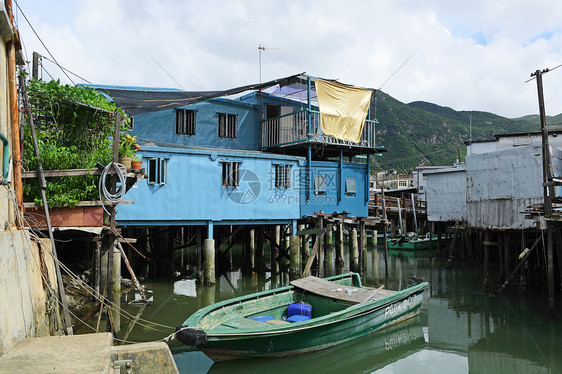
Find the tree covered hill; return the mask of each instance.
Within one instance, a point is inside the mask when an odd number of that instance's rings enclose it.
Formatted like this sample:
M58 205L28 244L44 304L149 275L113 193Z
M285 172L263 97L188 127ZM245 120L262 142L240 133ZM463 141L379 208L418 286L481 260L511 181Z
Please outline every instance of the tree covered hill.
M376 98L375 115L379 123L376 127L376 144L387 149L381 157L373 156L373 170L384 170L393 168L402 169L410 169L420 165L452 165L460 153L462 161L466 152L465 141L469 140L472 132L472 140L490 139L495 134L540 131L538 116L530 116L514 119L510 119L486 112L476 111L456 111L450 108L426 102L418 101L407 104L401 102L384 93L379 91ZM562 115L548 119L548 124L557 124L562 123Z

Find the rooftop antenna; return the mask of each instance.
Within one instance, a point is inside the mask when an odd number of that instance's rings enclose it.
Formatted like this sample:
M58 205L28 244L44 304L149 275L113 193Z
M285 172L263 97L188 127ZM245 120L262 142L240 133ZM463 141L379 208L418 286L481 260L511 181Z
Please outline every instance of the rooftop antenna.
M259 82L261 85L262 81L262 70L261 68L262 64L261 59L262 61L262 51L269 50L278 50L281 48L273 48L265 47L265 46L261 44L260 43L258 47L259 55Z

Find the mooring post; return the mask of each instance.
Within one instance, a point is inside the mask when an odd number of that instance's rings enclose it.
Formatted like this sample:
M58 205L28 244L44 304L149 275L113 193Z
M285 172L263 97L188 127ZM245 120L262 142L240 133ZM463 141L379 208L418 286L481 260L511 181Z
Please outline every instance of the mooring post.
M354 272L358 272L359 270L359 250L357 230L358 229L354 228L351 230L350 237L350 270Z
M295 279L300 276L301 268L300 260L301 256L300 251L300 240L298 236L294 235L289 237L289 246L290 260L289 279Z

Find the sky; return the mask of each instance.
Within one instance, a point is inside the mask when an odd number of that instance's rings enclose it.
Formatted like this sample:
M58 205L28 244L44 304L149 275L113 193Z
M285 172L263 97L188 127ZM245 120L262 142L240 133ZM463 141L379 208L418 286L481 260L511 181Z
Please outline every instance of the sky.
M546 0L473 0L469 1L307 0L61 0L18 0L15 18L22 39L25 59L31 61L35 51L89 82L96 84L179 88L189 91L226 89L260 82L274 79L304 72L312 76L338 80L343 83L382 90L402 102L425 101L457 110L490 112L510 118L539 113L536 80L525 83L537 69L554 68L562 64L562 1ZM543 75L546 114L551 115L562 114L562 67ZM53 62L43 59L42 78L48 80L54 78L66 83L72 83ZM74 83L86 83L81 79L67 73Z

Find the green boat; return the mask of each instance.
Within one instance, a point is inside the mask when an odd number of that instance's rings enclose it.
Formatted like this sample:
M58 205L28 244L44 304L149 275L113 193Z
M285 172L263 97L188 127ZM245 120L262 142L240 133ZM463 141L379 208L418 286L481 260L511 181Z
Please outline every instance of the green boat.
M412 317L418 313L422 300L422 294L429 284L422 282L400 291L394 291L362 287L359 274L351 273L323 279L311 276L292 281L289 286L227 300L202 308L177 327L176 337L182 343L196 347L215 361L240 358L293 356L323 349L353 340ZM289 314L296 309L303 309L311 315L297 318L297 322L291 323L286 320L295 320L295 316Z
M437 245L438 235L431 235L431 241L429 233L422 237L419 237L411 232L410 234L402 236L398 238L388 239L388 248L398 250L428 250L430 246L430 241L434 250ZM446 236L442 236L442 240L447 238Z

